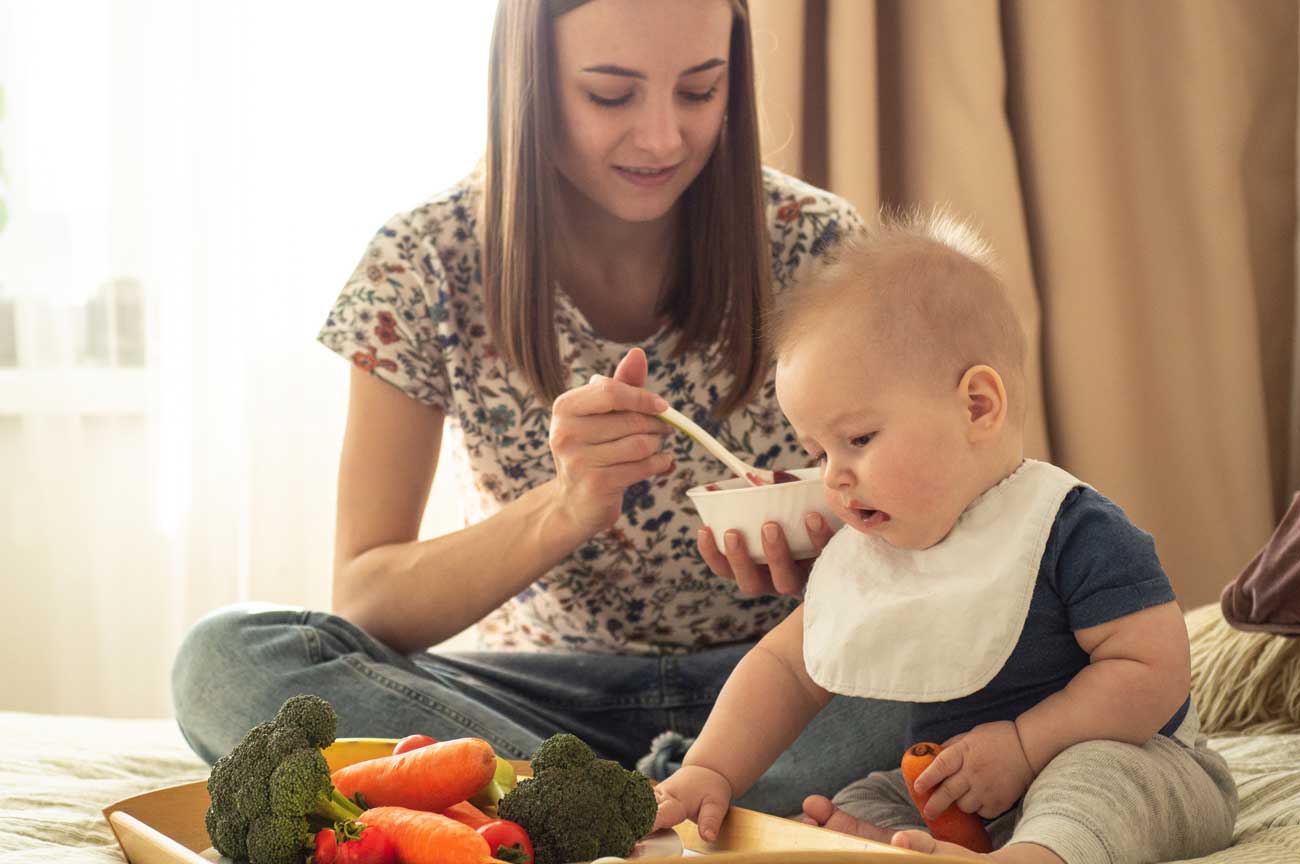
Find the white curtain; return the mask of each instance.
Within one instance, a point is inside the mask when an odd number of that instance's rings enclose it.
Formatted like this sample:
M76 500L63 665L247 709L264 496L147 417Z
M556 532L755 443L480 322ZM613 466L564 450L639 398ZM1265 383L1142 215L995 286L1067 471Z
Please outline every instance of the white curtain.
M346 404L347 363L313 341L336 294L381 222L469 171L483 146L487 46L494 3L411 0L348 4L239 0L0 0L0 200L7 215L0 232L0 627L10 652L0 689L0 709L127 716L168 716L170 663L183 632L208 609L237 600L258 599L324 608L328 604L337 462ZM453 528L461 518L448 471L440 473L423 531L426 537Z

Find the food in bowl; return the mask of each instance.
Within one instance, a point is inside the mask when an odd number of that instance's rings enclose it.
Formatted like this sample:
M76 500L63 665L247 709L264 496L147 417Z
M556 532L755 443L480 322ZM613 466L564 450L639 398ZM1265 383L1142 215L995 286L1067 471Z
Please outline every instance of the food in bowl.
M734 478L693 487L685 493L695 506L704 524L710 528L720 544L725 531L734 529L740 532L752 559L758 563L767 563L761 540L761 527L768 522L775 522L782 527L793 557L797 560L815 557L817 553L804 523L806 514L815 511L822 515L833 531L844 524L832 511L826 500L819 467L778 472L778 481L773 485L751 486L743 478ZM779 475L789 475L789 480Z
M773 476L772 484L776 484L796 482L800 479L795 475L787 471L778 469L772 472ZM752 473L747 473L746 477L749 481L751 485L757 486L762 485L768 485L763 480ZM712 483L705 486L706 491L720 491L723 487L716 483Z

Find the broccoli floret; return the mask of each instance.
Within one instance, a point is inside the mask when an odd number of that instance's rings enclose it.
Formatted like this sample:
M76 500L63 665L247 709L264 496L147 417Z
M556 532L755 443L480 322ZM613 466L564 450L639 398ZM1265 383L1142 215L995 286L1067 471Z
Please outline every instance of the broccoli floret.
M228 756L232 765L236 765L245 770L252 766L260 765L265 762L268 743L278 727L274 722L263 722L249 730Z
M270 810L273 814L287 816L317 816L331 822L351 820L360 814L360 808L340 793L332 784L328 764L320 749L304 748L289 754L274 770L268 784Z
M267 745L276 728L273 723L262 723L252 728L228 755L218 761L210 776L208 785L210 797L220 807L227 805L236 808L247 822L267 809L265 788L275 764L269 757Z
M287 859L300 863L312 843L302 844L303 837L311 841L309 818L329 823L358 817L362 809L339 793L330 780L330 769L320 749L312 743L326 736L332 742L335 722L333 709L322 699L298 696L284 703L275 721L255 725L228 754L214 764L207 783L211 806L205 820L214 847L225 856L258 864L276 864ZM285 857L292 844L292 860Z
M233 803L234 809L245 821L250 821L270 811L268 784L269 780L254 779L243 784L235 791Z
M278 711L275 722L280 726L293 726L302 730L311 744L319 748L325 748L334 742L336 736L337 716L331 705L319 697L311 695L299 695L286 700Z
M277 763L293 752L312 746L306 734L301 728L294 726L283 726L275 729L267 739L266 748L267 755L270 760Z
M651 785L645 777L610 760L597 759L591 749L577 737L566 733L554 736L542 744L532 759L533 779L520 780L516 788L500 800L498 816L522 825L533 844L536 864L561 864L607 856L624 857L653 827L657 807Z
M652 830L656 818L658 805L654 795L653 788L645 777L637 772L628 770L612 760L597 760L588 770L602 789L606 790L606 796L621 806L621 819L613 820L612 825L616 827L621 824L631 833L627 841L629 851L633 845Z
M535 751L530 761L535 776L550 768L569 767L582 767L596 760L596 755L589 745L572 733L560 733L547 738Z
M220 791L223 795L231 786L228 771L230 771L232 762L231 753L218 759L211 769L207 784L207 789L210 799L215 799Z
M210 805L205 815L205 826L215 849L225 857L235 860L242 860L248 857L246 841L248 822L235 812L229 811L219 816L214 804Z
M252 821L247 832L248 859L253 864L301 864L304 858L305 851L314 848L314 838L306 818L266 814Z

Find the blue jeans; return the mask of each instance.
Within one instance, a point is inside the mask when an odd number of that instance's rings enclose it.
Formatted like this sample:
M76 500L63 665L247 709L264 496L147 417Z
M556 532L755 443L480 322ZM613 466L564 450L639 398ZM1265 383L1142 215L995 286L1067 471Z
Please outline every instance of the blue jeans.
M752 644L735 644L682 655L643 656L564 652L542 653L488 652L399 654L339 616L293 608L246 604L219 609L197 623L185 637L172 671L173 697L179 727L193 750L210 763L231 749L250 727L272 718L285 698L310 692L328 700L339 714L339 737L400 737L419 732L441 740L469 735L484 738L506 758L527 759L541 741L560 730L577 734L602 756L632 767L656 734L670 729L690 738L700 731L728 675ZM903 748L904 705L837 696L737 804L781 816L797 813L806 794L830 795L874 770L897 768Z

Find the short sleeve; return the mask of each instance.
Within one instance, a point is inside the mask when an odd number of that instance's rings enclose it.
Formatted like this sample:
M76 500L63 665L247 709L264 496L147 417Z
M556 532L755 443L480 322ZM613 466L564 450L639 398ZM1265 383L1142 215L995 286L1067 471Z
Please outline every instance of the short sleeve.
M319 341L363 370L387 382L418 401L447 413L450 402L450 387L443 352L446 337L440 335L438 325L446 320L446 275L435 249L424 249L425 243L408 216L398 216L388 222L375 236L362 259L340 293L318 337Z
M774 288L778 294L804 282L829 261L829 256L843 239L865 229L863 220L850 202L834 194L768 168L763 171L766 200L766 213L771 243L771 258Z
M1132 524L1118 505L1088 487L1079 487L1069 493L1061 507L1048 544L1047 555L1054 556L1056 587L1066 607L1070 628L1074 631L1099 625L1137 611L1177 599L1158 559L1151 535Z

